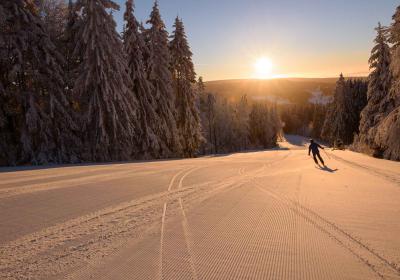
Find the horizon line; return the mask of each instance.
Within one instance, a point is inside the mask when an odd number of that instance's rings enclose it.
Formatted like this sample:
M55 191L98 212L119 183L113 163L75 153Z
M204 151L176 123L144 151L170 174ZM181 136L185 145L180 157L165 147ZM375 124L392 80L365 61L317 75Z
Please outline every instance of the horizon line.
M222 79L206 80L203 82L211 82L230 81L242 81L246 80L253 81L263 81L276 80L295 79L304 79L302 80L309 79L338 79L339 75L337 76L315 77L306 77L296 76L278 77L274 77L265 79L255 78L230 78ZM342 74L346 78L368 78L368 74L362 75L348 75Z

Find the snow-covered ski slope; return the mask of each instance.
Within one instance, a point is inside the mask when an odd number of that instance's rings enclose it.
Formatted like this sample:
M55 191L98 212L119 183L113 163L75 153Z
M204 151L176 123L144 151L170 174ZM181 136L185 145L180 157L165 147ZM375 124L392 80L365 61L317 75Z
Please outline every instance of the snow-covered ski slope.
M202 158L196 159L76 166L37 169L31 168L0 169L0 279L234 279L400 279L400 163L375 159L348 151L328 151L331 160L322 152L329 168L321 169L315 165L301 139L292 136L280 149Z

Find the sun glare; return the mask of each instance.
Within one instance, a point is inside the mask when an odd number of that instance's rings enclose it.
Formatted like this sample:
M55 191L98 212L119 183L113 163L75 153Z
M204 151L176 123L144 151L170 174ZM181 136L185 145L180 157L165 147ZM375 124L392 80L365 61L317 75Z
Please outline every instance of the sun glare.
M256 78L261 79L268 79L272 77L272 73L273 65L272 61L269 58L265 57L261 57L255 62L254 66L255 70L255 74Z

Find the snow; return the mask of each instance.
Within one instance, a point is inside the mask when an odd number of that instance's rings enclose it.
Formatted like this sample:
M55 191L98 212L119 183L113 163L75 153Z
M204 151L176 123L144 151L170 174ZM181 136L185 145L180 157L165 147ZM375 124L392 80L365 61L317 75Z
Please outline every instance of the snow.
M329 168L319 169L307 155L307 139L289 134L278 149L181 160L131 162L114 164L54 166L50 168L0 168L0 279L95 279L400 279L400 223L400 163L377 159L349 151L326 150L328 154L322 153Z
M333 100L333 96L328 96L324 95L324 92L319 88L316 89L310 92L311 96L308 101L312 104L322 105L326 105L332 102Z

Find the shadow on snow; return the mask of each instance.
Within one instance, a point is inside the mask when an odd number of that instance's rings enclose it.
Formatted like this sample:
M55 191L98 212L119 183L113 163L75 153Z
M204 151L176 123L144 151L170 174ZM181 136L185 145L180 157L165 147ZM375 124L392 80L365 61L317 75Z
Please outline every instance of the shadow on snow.
M332 169L326 166L323 167L321 166L317 167L316 168L318 169L326 172L333 173L337 172L339 169L335 168L336 169Z
M138 164L155 162L178 161L192 158L168 158L166 159L156 159L142 160L126 161L104 162L91 162L72 164L60 164L38 165L34 165L10 166L0 167L0 173L10 173L23 171L40 170L50 169L67 168L80 167L99 166L121 164ZM236 152L216 154L201 155L191 159L200 158L210 158L225 157L230 156L236 154L240 154L260 152L279 151L284 151L289 150L288 148L276 147L275 148L254 150L249 150Z

